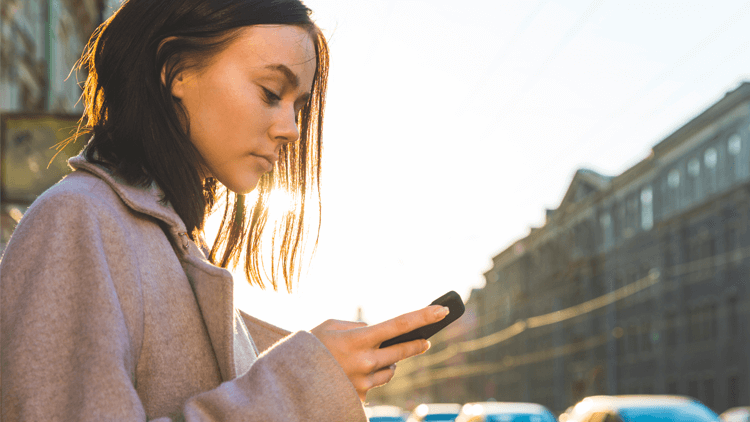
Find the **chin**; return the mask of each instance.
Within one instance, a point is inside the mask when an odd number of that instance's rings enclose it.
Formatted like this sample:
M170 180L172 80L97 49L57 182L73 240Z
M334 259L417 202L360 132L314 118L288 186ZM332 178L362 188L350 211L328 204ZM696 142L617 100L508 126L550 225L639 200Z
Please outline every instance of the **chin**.
M220 179L217 180L221 183L228 189L236 194L244 195L249 193L256 189L260 178L256 177L251 179L249 178L245 180L228 180L225 182Z
M248 194L255 190L257 186L257 182L251 186L245 185L238 187L229 186L225 185L228 189L236 194L243 195Z

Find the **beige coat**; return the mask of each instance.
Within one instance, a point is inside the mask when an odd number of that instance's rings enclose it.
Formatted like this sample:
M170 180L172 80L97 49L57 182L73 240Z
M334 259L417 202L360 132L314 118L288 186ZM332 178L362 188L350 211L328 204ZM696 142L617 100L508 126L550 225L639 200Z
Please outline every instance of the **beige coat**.
M209 264L201 250L185 236L185 225L170 206L159 203L159 189L131 187L79 156L69 161L75 171L45 193L28 209L7 247L0 263L0 376L2 421L142 421L146 420L231 421L366 421L361 401L345 373L325 347L309 332L290 333L236 311L233 305L233 280L229 271Z

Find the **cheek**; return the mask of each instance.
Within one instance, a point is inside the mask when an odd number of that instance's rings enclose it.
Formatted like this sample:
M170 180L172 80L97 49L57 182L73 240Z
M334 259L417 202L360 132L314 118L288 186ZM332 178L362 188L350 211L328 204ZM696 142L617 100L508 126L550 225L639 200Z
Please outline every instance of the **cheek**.
M249 113L251 100L239 89L230 89L220 86L213 88L207 87L194 96L188 104L188 113L190 120L191 139L207 161L219 159L224 155L240 145L234 145L242 138L247 136L249 120L253 120L253 113Z

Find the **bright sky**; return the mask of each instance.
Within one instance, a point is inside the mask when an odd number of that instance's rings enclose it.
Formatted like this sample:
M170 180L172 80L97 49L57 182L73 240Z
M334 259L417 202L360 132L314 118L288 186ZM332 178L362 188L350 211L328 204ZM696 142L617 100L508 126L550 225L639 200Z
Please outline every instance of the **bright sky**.
M309 329L329 318L353 320L362 306L365 321L372 324L424 306L448 290L455 290L467 299L472 288L484 286L483 273L491 268L491 258L528 233L529 227L543 225L545 208L557 208L577 168L587 167L608 175L617 175L647 156L652 146L746 80L750 80L750 2L735 1L643 0L614 1L596 0L461 0L306 0L329 39L332 57L324 134L323 226L317 255L293 294L265 292L247 287L238 274L237 305L249 313L290 330Z

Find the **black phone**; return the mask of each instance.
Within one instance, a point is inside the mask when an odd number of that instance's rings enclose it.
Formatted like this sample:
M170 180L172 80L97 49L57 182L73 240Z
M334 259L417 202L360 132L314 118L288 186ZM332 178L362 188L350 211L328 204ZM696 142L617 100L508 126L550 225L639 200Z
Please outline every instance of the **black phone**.
M465 312L465 306L459 294L454 291L451 291L433 301L430 305L441 305L449 308L449 314L442 320L416 329L410 332L398 336L383 342L379 348L384 348L393 345L418 339L427 339L460 317Z

